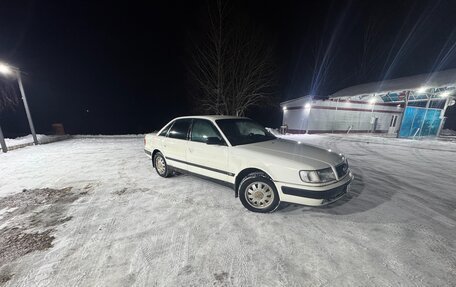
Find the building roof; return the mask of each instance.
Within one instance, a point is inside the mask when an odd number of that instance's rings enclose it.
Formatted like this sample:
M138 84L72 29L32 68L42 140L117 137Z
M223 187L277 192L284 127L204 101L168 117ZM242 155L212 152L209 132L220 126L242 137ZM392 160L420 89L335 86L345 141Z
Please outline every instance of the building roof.
M192 118L205 119L212 120L212 121L221 119L225 119L242 118L246 118L244 117L231 116L219 115L197 115L193 116L184 116L176 118L173 120L178 119Z
M280 103L281 106L291 103L294 103L298 101L307 101L308 99L312 99L313 96L311 95L306 95L301 97L300 97L285 101Z
M390 92L413 90L419 89L420 87L439 88L451 86L456 86L456 68L427 74L423 74L407 77L405 77L377 82L368 83L350 87L340 90L329 96L331 98L365 95L368 94L384 94Z

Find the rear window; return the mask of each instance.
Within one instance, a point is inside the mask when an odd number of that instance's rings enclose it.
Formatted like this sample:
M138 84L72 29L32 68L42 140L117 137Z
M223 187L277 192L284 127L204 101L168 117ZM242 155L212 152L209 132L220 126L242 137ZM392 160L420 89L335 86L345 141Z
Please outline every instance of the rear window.
M172 138L181 139L187 139L187 134L191 123L191 119L182 119L180 120L176 120L172 126L169 132L168 137Z
M168 124L162 131L159 135L160 136L166 136L167 133L171 126L172 126L173 122L172 122Z

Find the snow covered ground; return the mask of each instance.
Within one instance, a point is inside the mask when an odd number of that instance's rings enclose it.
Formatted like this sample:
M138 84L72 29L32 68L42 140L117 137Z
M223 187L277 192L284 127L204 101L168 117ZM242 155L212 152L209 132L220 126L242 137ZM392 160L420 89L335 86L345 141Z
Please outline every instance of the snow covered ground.
M31 134L26 136L11 139L9 138L5 138L5 142L8 149L13 149L33 144L33 138ZM70 137L68 136L62 135L64 136L56 135L49 135L37 134L37 139L40 144L44 144L61 140ZM1 146L0 148L0 152L2 150Z
M143 150L143 138L77 138L45 145L27 147L0 155L0 232L4 238L13 238L0 247L0 274L0 285L10 286L311 286L454 286L456 279L456 192L455 184L456 164L455 142L441 142L436 150L434 142L421 141L422 145L394 139L381 140L368 138L319 135L287 137L343 152L347 155L356 178L351 191L345 198L325 208L314 208L285 204L276 213L263 215L247 212L229 188L189 176L177 176L166 179L157 176ZM31 243L35 248L13 253L16 242Z
M446 136L456 136L456 131L448 129L444 129L441 131L441 135Z

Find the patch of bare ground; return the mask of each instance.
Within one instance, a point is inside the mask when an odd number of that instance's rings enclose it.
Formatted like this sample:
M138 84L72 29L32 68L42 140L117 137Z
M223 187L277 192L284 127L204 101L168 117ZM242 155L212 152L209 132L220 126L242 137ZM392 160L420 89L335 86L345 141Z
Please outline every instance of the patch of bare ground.
M12 275L10 274L0 274L0 284L6 283L8 281L12 278Z
M9 281L14 276L8 265L17 259L30 253L36 251L46 250L52 247L55 237L52 235L58 225L68 222L73 217L66 214L70 204L88 192L87 188L81 191L69 187L61 189L51 189L51 188L24 190L22 192L5 197L0 198L0 285Z
M0 266L2 266L24 255L37 250L44 250L52 247L52 241L54 240L54 236L50 235L53 229L49 229L43 232L28 233L22 228L13 227L15 228L5 228L0 231L0 255Z

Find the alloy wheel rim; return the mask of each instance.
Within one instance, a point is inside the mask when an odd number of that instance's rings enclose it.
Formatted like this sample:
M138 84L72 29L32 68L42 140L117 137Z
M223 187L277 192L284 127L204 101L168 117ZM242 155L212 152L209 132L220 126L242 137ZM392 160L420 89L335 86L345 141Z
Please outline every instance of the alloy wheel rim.
M266 183L257 181L259 182L254 182L247 186L245 194L245 197L248 203L253 207L260 209L264 209L270 206L274 200L274 193L272 188Z
M166 165L164 159L160 156L159 155L156 159L156 166L159 173L160 174L164 174L164 173L166 169Z

